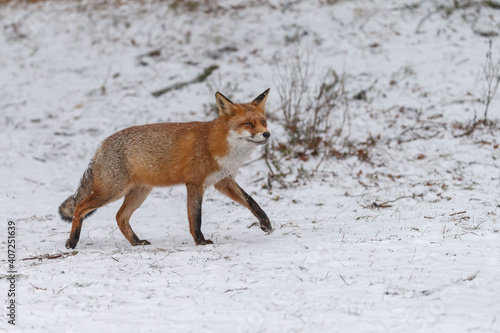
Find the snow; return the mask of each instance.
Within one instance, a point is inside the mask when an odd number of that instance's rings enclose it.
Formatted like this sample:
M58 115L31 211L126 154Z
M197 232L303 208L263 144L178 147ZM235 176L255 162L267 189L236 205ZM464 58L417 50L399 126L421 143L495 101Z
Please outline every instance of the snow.
M500 235L498 190L500 183L498 124L480 128L466 136L460 126L482 116L484 104L482 71L489 42L477 32L499 31L500 11L484 6L455 10L448 16L435 10L439 5L454 6L452 1L413 2L409 1L276 1L220 1L220 7L204 1L197 9L175 8L158 1L10 3L0 6L0 110L1 192L0 211L5 222L15 220L17 235L17 316L15 330L2 314L0 329L10 331L86 332L90 331L163 332L500 332ZM96 148L105 137L128 126L165 121L196 121L213 119L214 93L219 90L234 102L247 102L271 86L266 108L273 141L286 136L280 123L277 68L297 55L310 60L313 86L330 67L345 75L349 97L365 89L367 101L349 99L349 118L344 139L359 143L376 137L368 163L354 157L324 160L311 180L289 176L290 186L267 191L262 187L268 171L258 151L235 179L267 212L276 231L268 235L253 225L255 218L246 210L211 189L204 197L202 232L216 244L196 247L188 229L184 187L155 189L130 221L139 238L151 241L151 246L131 247L114 222L120 201L102 208L84 222L76 255L64 248L71 227L56 215L59 204L73 193ZM154 99L150 93L171 84L191 80L213 64L221 66L205 83L192 84ZM7 224L1 229L2 271L7 265ZM497 95L490 106L489 120L500 118L500 101ZM55 259L23 260L37 255L70 254ZM317 159L299 163L314 170ZM494 40L493 57L500 57L498 44ZM158 48L162 52L156 58L146 54ZM6 314L7 283L2 289Z

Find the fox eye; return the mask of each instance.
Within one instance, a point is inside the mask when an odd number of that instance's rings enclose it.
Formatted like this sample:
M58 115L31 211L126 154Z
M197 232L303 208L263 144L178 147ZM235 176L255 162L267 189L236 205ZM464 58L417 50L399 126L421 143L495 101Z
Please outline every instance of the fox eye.
M251 122L247 122L242 125L244 125L253 127L253 124Z
M264 126L266 126L266 122L264 119L262 122L263 127Z

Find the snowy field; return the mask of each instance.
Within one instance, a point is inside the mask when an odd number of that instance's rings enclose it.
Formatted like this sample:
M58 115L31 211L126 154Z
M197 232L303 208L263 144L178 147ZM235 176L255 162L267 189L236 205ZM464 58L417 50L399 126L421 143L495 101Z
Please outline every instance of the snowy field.
M49 1L32 4L9 2L0 6L0 186L2 288L0 332L500 332L500 125L500 97L492 97L487 124L469 125L482 118L485 109L484 70L490 37L500 33L500 10L493 8L496 2L436 1L200 1L144 1ZM313 177L301 177L296 168L286 177L287 186L266 187L268 169L260 151L238 172L237 181L267 212L276 231L268 235L253 225L255 217L211 188L204 197L202 232L216 244L196 247L188 229L185 187L155 189L130 221L138 237L151 241L151 246L131 247L118 228L114 218L121 201L100 209L83 223L82 236L75 253L64 248L71 227L57 216L57 206L74 191L97 145L109 135L128 126L155 122L209 120L216 115L211 109L217 89L236 102L247 102L270 86L268 104L269 128L276 143L286 138L280 106L280 66L298 57L309 66L312 86L331 68L345 78L347 121L341 136L334 139L339 151L347 141L366 148L357 155L290 161L300 168L316 171ZM16 222L16 326L8 325L7 308L7 221ZM212 64L219 66L205 82L191 84L156 98L151 93L168 85L191 80ZM492 38L493 61L500 59L500 43Z

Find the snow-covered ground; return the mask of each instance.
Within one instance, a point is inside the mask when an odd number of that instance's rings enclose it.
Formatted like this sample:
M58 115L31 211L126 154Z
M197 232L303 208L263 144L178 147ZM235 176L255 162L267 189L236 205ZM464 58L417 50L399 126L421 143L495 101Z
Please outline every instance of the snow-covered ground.
M488 45L486 34L499 33L500 11L483 4L457 9L452 1L270 1L208 1L196 6L157 1L57 1L0 5L0 194L2 266L2 312L0 331L114 332L500 332L500 224L499 220L500 154L499 125L481 126L467 136L462 128L484 113L483 71ZM117 130L133 125L166 121L209 120L215 115L210 110L217 89L237 102L247 102L271 86L267 109L274 140L285 136L280 120L277 67L297 55L310 60L312 84L318 84L322 73L332 68L346 77L349 119L343 139L357 143L372 138L367 162L355 156L322 161L315 176L283 188L263 189L268 170L259 152L238 174L237 180L267 212L276 230L268 236L255 226L253 216L212 189L205 194L202 231L216 244L196 247L188 230L185 187L155 189L130 221L138 236L152 242L151 246L131 247L113 220L121 202L102 208L84 223L76 255L63 247L71 229L57 214L57 206L76 189L77 183L100 141ZM17 246L16 327L7 324L7 221L15 221ZM192 84L155 99L150 92L175 83L191 80L212 64L220 66L205 83ZM500 98L493 98L488 119L500 119ZM493 59L500 58L499 44L493 39ZM305 168L315 168L320 159L304 162ZM366 99L351 98L366 89ZM39 260L35 256L64 256Z

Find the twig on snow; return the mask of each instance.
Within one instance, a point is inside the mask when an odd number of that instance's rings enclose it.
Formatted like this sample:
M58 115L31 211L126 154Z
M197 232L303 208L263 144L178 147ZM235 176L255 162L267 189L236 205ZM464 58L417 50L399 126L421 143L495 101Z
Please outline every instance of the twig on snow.
M52 259L65 258L70 256L74 256L79 253L77 252L79 251L74 251L70 252L66 252L57 254L50 255L52 254L45 254L31 257L20 259L21 261L30 260L35 260Z
M154 92L151 94L155 97L158 97L170 91L180 89L186 86L191 84L204 82L212 73L215 70L219 68L219 66L217 65L213 65L204 69L202 73L192 80L189 81L179 82Z
M102 96L106 94L106 85L110 75L112 66L112 63L110 63L108 67L108 70L105 78L100 88Z
M389 200L381 203L373 202L370 206L366 206L360 205L364 208L388 208L393 206L388 204L391 203L392 203L402 199L409 198L414 198L418 197L422 198L423 196L423 194L412 194L414 195L409 195L396 198L397 199Z
M467 212L465 211L460 211L462 212L458 212L450 214L449 216L453 216L457 215L464 214Z
M241 291L249 289L246 287L244 287L242 288L228 289L223 293L227 293L235 291Z
M338 275L343 281L346 285L350 286L352 283L348 283L342 274L338 273Z

